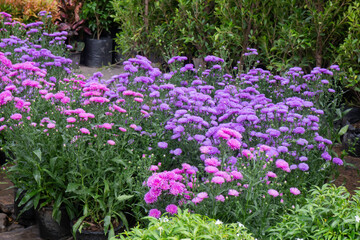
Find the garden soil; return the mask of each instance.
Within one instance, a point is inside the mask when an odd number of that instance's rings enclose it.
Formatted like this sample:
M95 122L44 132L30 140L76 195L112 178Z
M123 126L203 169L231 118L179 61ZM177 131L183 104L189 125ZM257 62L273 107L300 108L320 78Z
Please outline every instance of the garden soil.
M10 181L6 179L5 175L2 171L0 174L0 240L43 240L39 236L39 230L37 225L33 225L29 227L25 227L17 223L13 214L14 208L13 204L14 200L14 190L8 188L12 186ZM333 179L333 183L338 186L344 185L352 195L356 189L360 190L360 158L348 156L343 158L345 165L339 167L339 176ZM98 68L93 68L81 66L74 72L83 74L85 77L89 77L97 72L101 72L103 75L102 79L106 80L110 79L113 75L117 75L124 72L124 71L121 65L113 65L108 67ZM342 145L336 145L333 149L339 156L341 155ZM64 240L71 240L74 238L71 237Z

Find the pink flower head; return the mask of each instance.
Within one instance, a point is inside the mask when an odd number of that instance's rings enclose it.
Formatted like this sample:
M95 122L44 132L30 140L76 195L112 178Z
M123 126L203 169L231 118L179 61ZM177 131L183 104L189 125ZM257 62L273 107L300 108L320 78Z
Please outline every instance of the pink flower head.
M238 191L233 189L229 189L228 194L228 195L233 196L239 196L239 192Z
M192 199L192 202L196 204L202 202L203 200L203 198L196 197Z
M55 128L55 124L53 123L48 123L47 125L47 129L48 128L50 129Z
M261 145L260 147L260 151L267 151L272 150L270 149L272 148L267 145Z
M225 201L225 197L223 195L219 195L215 197L216 201L224 202Z
M205 165L208 166L212 166L216 167L221 165L221 163L218 159L214 158L209 158L205 159Z
M135 129L137 127L136 124L131 124L130 127L131 128Z
M240 149L241 145L240 141L237 141L239 140L232 138L234 139L230 139L227 141L227 145L233 150Z
M108 123L104 123L103 125L102 123L102 127L106 129L111 129L113 124Z
M72 117L68 117L70 118L67 118L67 122L69 123L73 123L76 122L76 118Z
M140 103L143 102L143 98L139 98L138 97L134 98L134 101L136 101Z
M299 195L301 193L300 190L294 187L292 188L290 188L290 192L295 195Z
M274 178L278 177L277 176L274 172L270 171L266 174L266 176Z
M127 130L125 128L119 127L119 130L123 132L126 132Z
M235 171L233 171L230 173L233 178L237 180L238 179L242 180L243 178L243 176L241 172Z
M219 176L216 176L212 178L211 182L213 183L220 184L220 185L224 183L225 181L225 179L224 178Z
M158 166L155 165L151 165L149 170L152 171L157 171L159 169Z
M279 192L273 189L269 189L268 192L268 194L274 197L275 197L279 196Z
M176 214L177 214L178 210L178 207L176 205L172 204L171 204L167 206L165 210L169 213L173 215Z
M90 131L86 128L80 128L80 132L82 132L84 134L90 134Z
M233 138L240 139L242 138L242 136L238 131L228 128L221 128L221 129L224 133L229 135L233 137Z
M289 164L284 160L282 159L277 159L275 163L277 168L279 168L287 172L290 172Z
M208 193L206 192L201 192L197 194L197 197L203 199L208 198Z
M115 145L115 141L111 140L109 140L106 142L110 145Z
M217 135L221 138L225 139L226 140L230 139L231 136L223 131L221 128L217 133Z
M156 218L160 218L161 214L161 213L162 212L157 209L151 209L149 212L149 216Z
M18 113L15 113L11 115L10 118L14 120L18 120L22 119L22 115Z
M205 171L209 173L215 173L219 171L218 168L217 168L213 166L207 166L206 168L205 166Z

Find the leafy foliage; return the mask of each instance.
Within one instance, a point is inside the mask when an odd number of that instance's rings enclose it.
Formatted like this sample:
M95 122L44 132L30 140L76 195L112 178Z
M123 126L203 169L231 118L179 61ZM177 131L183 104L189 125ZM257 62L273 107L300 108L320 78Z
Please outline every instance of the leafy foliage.
M249 240L254 239L247 231L245 227L241 223L223 224L221 221L208 218L208 217L190 213L187 209L179 212L177 215L169 219L165 216L159 219L151 217L146 217L150 222L148 228L141 228L137 227L118 236L111 240L120 239L147 239L151 240L160 239L200 239L198 240L207 239L212 239L216 240L225 239L236 239Z
M337 187L333 185L326 184L321 187L315 187L310 193L304 205L302 206L297 205L290 213L283 216L282 221L268 231L270 232L271 239L294 239L298 238L307 239L358 239L360 236L360 191L356 191L356 194L350 197L350 195L344 187Z

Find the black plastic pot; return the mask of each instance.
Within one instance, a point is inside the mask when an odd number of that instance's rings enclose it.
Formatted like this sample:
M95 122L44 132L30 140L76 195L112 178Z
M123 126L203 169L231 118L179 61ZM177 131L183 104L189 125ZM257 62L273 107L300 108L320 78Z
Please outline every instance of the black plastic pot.
M82 230L81 233L78 231L76 233L76 240L106 240L108 239L108 235L105 235L104 231L98 231ZM114 230L115 230L115 234L116 236L120 232L123 227L122 221Z
M21 190L17 188L14 188L14 214L16 217L17 222L22 225L27 227L28 226L34 225L36 222L36 212L34 208L32 207L29 209L21 213L21 212L26 205L27 204L21 205L23 206L18 206L21 201L23 198L26 192L27 191L22 191L17 199L16 198L17 192Z
M72 68L76 69L79 68L80 61L81 59L81 54L83 53L79 52L70 52L69 57L70 60L71 58L72 62Z
M98 39L87 38L85 41L84 58L84 63L86 66L93 67L100 67L111 64L112 60L112 38L108 37L109 38L102 38L98 40Z
M61 220L59 225L52 217L53 208L51 207L44 207L36 211L36 217L40 232L40 237L45 239L52 240L62 240L71 235L70 226L69 222L70 222L69 218L65 209L66 208L60 208L61 214Z

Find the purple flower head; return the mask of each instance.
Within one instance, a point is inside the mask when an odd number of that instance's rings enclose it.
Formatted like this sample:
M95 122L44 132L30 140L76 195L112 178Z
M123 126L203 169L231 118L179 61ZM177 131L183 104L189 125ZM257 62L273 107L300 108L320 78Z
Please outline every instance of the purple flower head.
M298 166L298 168L302 171L308 171L309 169L309 168L308 164L304 163L300 163Z
M179 156L182 152L183 151L179 148L176 148L173 152L174 155Z
M159 148L166 149L168 146L169 145L165 142L159 142L158 145Z
M343 166L343 161L339 158L335 158L337 157L333 158L332 162L333 160L333 164L334 163L341 166L342 164Z
M332 159L331 155L327 152L325 152L321 154L321 156L324 160L329 161Z

